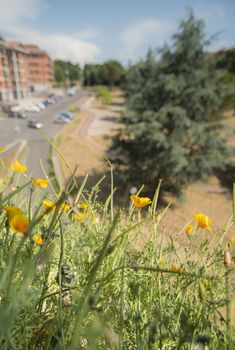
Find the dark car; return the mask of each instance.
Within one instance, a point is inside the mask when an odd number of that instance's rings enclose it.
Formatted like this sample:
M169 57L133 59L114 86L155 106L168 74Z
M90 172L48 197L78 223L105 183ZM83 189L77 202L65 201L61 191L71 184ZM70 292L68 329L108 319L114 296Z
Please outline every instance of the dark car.
M51 104L46 100L41 103L46 107L47 107Z
M43 127L43 124L38 121L39 120L33 119L31 120L29 120L28 125L28 127L39 129Z
M27 118L25 114L26 113L24 113L20 111L15 112L17 111L10 111L9 113L9 117L24 119L25 119Z

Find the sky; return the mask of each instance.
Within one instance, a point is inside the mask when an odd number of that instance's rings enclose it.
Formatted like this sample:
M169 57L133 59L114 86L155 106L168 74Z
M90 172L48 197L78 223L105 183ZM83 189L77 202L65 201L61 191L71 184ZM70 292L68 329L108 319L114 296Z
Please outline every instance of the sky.
M197 18L204 19L206 26L206 33L207 37L218 34L210 49L217 50L222 48L235 47L235 0L139 0L92 0L88 1L74 0L0 0L0 36L7 40L19 40L25 43L33 43L46 50L53 59L58 58L81 64L93 62L100 63L110 59L118 59L125 65L131 62L133 63L144 58L149 48L155 49L171 43L171 35L177 31L180 21L186 16L188 8L192 8Z

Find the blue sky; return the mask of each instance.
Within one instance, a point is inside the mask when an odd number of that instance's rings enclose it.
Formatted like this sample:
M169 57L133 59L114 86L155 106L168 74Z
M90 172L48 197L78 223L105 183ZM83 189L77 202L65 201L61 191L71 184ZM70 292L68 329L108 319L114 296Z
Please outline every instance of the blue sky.
M235 46L235 26L234 22L235 0L206 0L202 1L182 0L120 0L116 1L98 0L83 1L77 0L0 0L0 34L7 39L18 39L24 42L37 44L44 49L54 58L68 59L74 62L100 62L112 58L120 59L125 65L129 60L133 62L144 57L149 47L160 47L165 43L170 43L171 35L176 31L180 21L186 14L187 8L191 7L198 18L203 18L206 23L206 32L208 36L216 33L220 33L217 40L213 43L211 50Z

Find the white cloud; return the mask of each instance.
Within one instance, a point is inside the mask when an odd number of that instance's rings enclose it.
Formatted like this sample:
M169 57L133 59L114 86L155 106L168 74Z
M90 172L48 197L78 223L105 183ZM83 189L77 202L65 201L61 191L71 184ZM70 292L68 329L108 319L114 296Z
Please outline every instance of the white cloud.
M150 46L155 48L156 47L161 46L169 39L175 28L175 26L173 22L168 21L156 18L149 18L134 24L126 28L122 33L120 38L124 46L122 51L120 55L125 60L138 58L138 53L141 48L146 50Z
M14 37L14 39L22 41L24 43L33 43L39 46L43 49L47 51L52 58L57 58L69 60L72 62L78 62L82 65L87 62L94 62L101 52L98 46L87 40L95 37L96 34L94 30L88 30L82 31L71 36L63 33L57 34L52 34L48 33L46 34L35 31L29 26L26 25L28 19L32 19L39 15L41 11L47 7L45 0L0 0L0 31L7 33L8 38Z
M46 35L35 31L29 30L22 28L12 27L12 34L17 35L17 38L23 42L28 43L35 43L43 49L54 59L56 58L68 60L75 63L78 62L82 65L87 62L95 62L96 58L100 53L100 49L94 44L90 42L83 40L77 39L76 37L70 36L63 34L48 34Z
M35 18L42 9L46 7L46 3L42 0L0 0L0 18L1 30L3 26L4 27L6 31L7 30L13 25L22 21L26 19L30 19Z

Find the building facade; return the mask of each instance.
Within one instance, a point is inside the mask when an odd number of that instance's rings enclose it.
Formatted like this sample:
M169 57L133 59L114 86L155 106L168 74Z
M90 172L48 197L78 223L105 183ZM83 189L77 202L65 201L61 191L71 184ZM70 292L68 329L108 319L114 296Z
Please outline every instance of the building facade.
M49 89L52 85L54 80L54 74L52 61L45 51L42 50L35 45L25 45L17 41L6 42L1 36L0 38L0 103L19 101L29 96L31 91L41 91Z
M44 90L45 86L52 86L54 80L53 63L52 61L45 51L42 50L35 45L24 45L28 52L28 79L31 89L37 91Z

